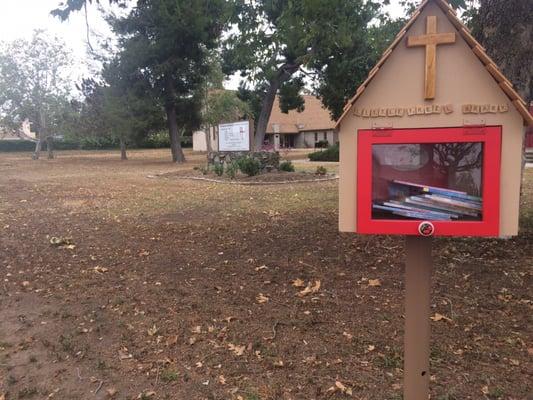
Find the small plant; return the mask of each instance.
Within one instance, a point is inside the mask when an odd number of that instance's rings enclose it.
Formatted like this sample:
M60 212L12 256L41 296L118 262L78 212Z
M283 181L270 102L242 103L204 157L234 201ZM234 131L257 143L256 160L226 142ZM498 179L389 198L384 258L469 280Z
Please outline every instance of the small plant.
M238 162L234 161L232 162L226 166L226 173L230 178L231 179L235 179L237 173L239 169L239 167Z
M239 169L245 174L249 176L254 176L259 174L261 170L261 165L259 161L252 157L248 156L242 158L238 160Z
M161 380L168 383L168 382L172 382L177 380L178 378L178 372L174 370L163 370L161 374Z
M215 163L213 169L214 171L217 176L222 176L224 172L224 165L221 163Z
M290 172L294 172L295 171L295 167L294 166L290 160L286 160L288 161L282 161L284 162L280 163L279 168L280 171Z
M323 176L327 174L327 169L323 166L318 166L315 172L316 176L317 175Z
M32 388L25 388L19 391L18 394L18 398L20 399L27 398L35 396L38 392L36 388L34 387L30 387Z

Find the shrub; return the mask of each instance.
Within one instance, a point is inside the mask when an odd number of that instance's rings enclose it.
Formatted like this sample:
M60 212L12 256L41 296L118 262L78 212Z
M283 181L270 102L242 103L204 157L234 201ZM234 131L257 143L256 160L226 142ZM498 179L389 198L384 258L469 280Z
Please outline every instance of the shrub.
M294 172L295 171L295 167L294 166L290 160L286 160L288 161L282 161L284 162L280 163L279 168L280 171L290 172Z
M224 167L222 163L216 163L215 165L214 163L213 169L216 175L218 176L222 176L224 172Z
M327 169L323 166L318 166L315 172L316 175L326 175L327 173Z
M329 147L329 143L328 140L321 140L315 143L315 148L327 148Z
M328 147L326 150L320 151L315 152L308 154L310 161L339 161L339 146L340 145L336 144L335 145Z
M239 169L245 174L249 176L254 176L259 174L261 170L261 163L256 159L252 157L248 156L242 158L237 161L238 163Z
M231 179L235 179L237 173L239 169L239 166L237 162L235 161L232 162L226 166L226 173L230 178Z

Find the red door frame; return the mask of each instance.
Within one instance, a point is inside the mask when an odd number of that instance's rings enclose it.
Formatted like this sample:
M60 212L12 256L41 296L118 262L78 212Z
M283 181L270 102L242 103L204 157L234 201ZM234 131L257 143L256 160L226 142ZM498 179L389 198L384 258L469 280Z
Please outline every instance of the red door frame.
M482 211L483 221L431 221L435 228L435 236L499 236L500 186L501 138L501 126L486 127L431 128L415 129L365 130L358 130L357 185L357 232L367 234L388 234L419 235L418 228L421 220L379 220L371 218L372 202L372 144L406 144L460 142L482 142L484 146L482 174L483 207Z

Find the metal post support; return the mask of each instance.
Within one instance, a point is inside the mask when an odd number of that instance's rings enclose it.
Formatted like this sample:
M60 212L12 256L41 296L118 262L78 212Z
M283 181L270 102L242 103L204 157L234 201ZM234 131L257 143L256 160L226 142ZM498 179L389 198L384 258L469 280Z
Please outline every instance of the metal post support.
M432 246L432 237L406 236L405 297L405 321L404 344L404 400L429 400L429 383L430 329L430 301L431 279L433 267L433 262L431 254Z

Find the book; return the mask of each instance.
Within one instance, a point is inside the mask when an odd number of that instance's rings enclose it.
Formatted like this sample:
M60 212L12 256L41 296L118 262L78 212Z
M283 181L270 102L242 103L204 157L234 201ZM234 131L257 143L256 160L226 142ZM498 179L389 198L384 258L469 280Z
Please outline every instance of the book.
M393 216L411 219L440 221L465 220L481 220L483 206L481 197L475 196L467 193L467 192L397 180L391 180L388 187L389 199L373 202L372 206L374 218L389 218Z

